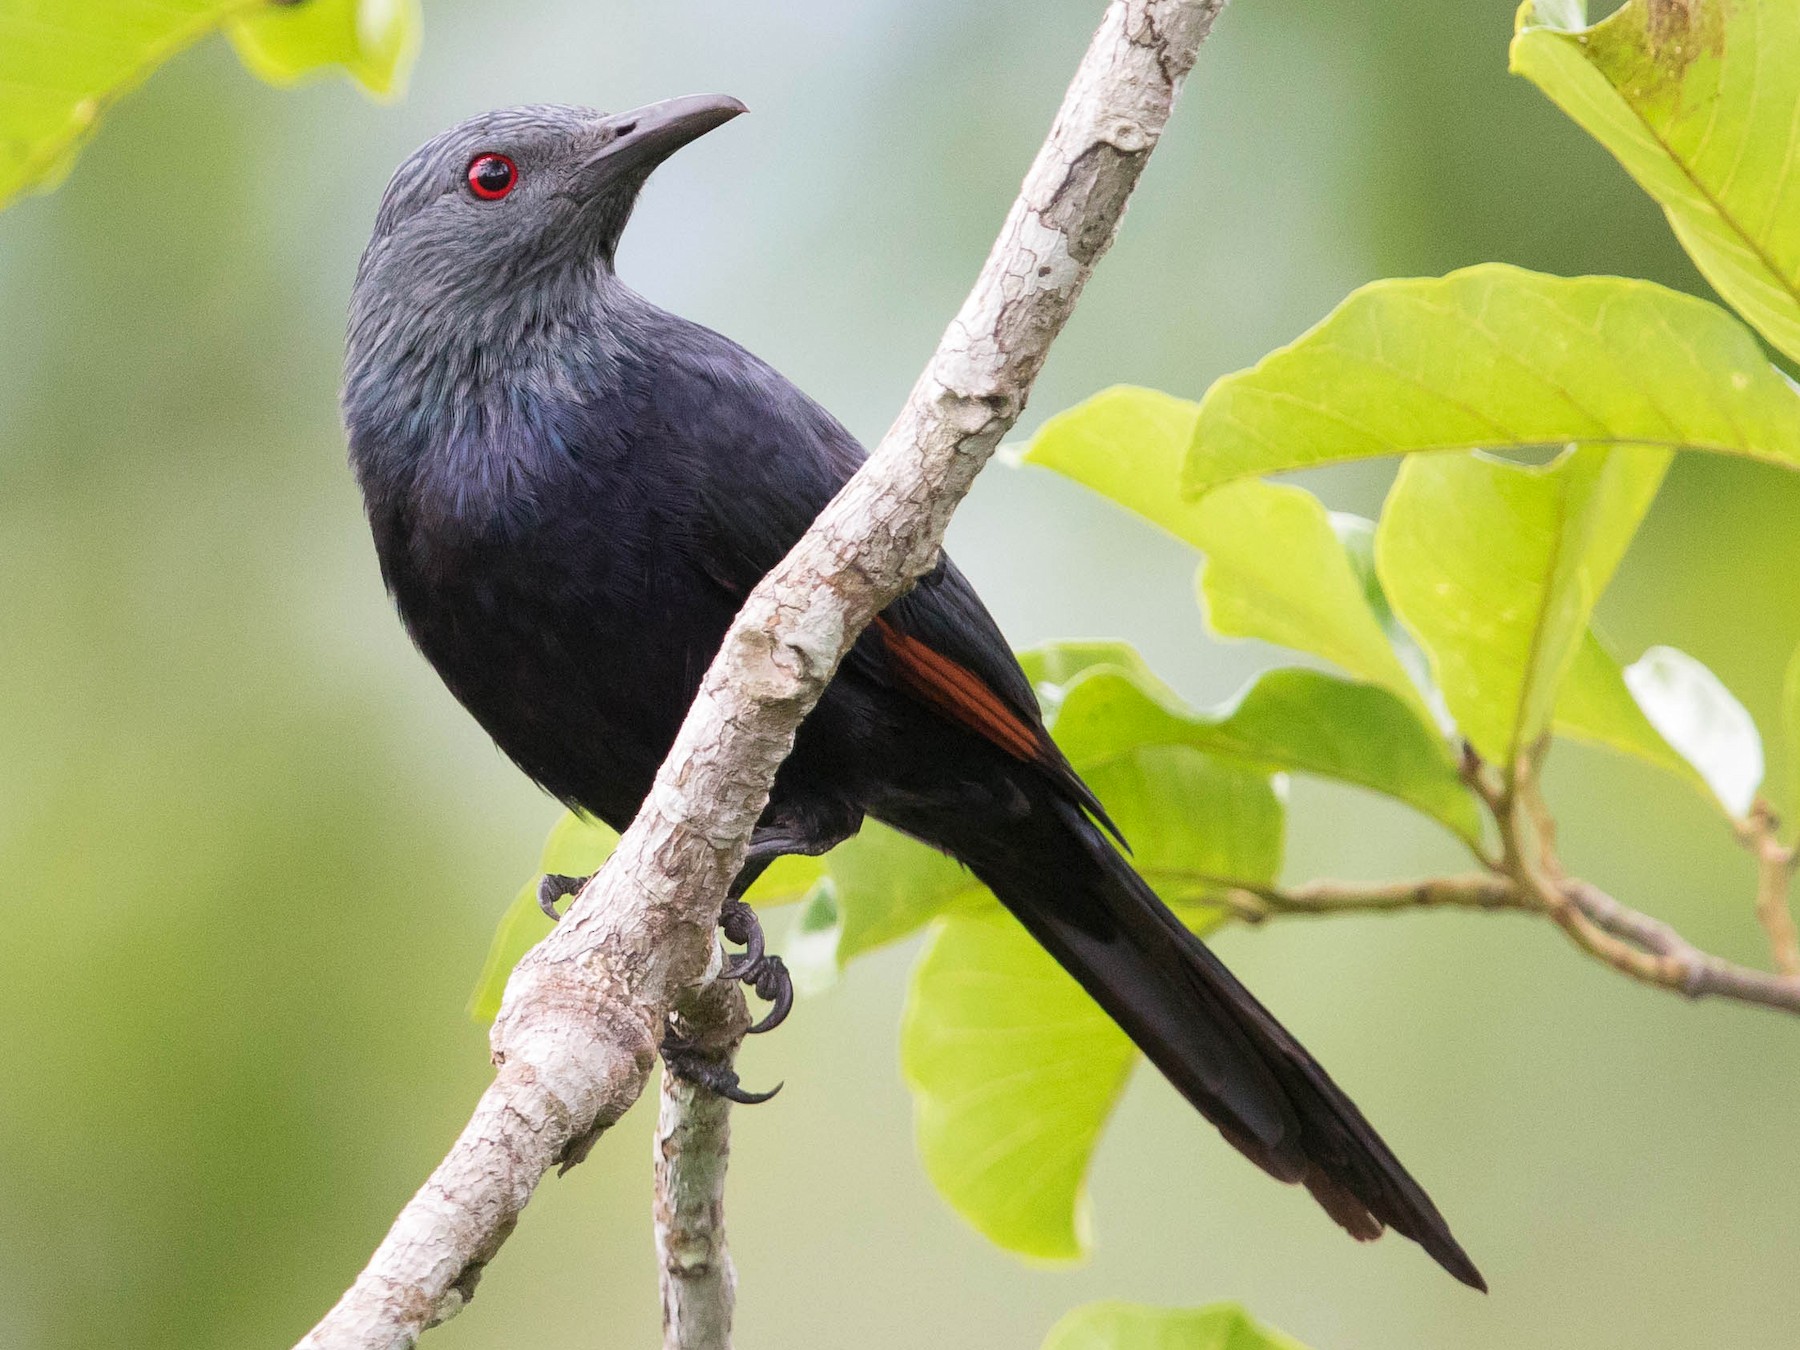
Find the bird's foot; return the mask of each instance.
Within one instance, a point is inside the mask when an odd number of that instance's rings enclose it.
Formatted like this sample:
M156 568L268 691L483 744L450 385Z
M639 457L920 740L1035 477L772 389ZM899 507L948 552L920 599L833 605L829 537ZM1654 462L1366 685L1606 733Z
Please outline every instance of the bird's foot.
M768 1013L749 1028L747 1034L757 1034L774 1029L784 1021L791 1010L794 997L792 979L780 956L765 953L765 941L761 926L753 908L742 900L728 899L722 907L719 925L726 939L743 946L743 952L728 960L720 973L721 978L738 981L750 987L758 997L772 1005Z
M691 1085L703 1088L729 1101L743 1105L754 1105L768 1101L781 1090L782 1084L766 1092L752 1092L743 1088L736 1072L728 1065L702 1052L697 1045L679 1036L672 1025L666 1025L661 1052L667 1069L674 1077Z
M766 952L763 930L753 908L742 900L730 899L722 907L720 925L726 939L743 947L743 951L727 959L720 977L745 984L771 1006L769 1012L749 1028L747 1034L758 1034L777 1028L791 1012L794 996L791 977L780 957ZM580 892L590 878L551 873L542 876L538 888L539 907L555 922L561 918L557 903Z
M564 898L578 894L591 878L587 876L578 877L559 874L546 874L541 878L538 888L538 902L541 909L555 923L561 917L556 904Z

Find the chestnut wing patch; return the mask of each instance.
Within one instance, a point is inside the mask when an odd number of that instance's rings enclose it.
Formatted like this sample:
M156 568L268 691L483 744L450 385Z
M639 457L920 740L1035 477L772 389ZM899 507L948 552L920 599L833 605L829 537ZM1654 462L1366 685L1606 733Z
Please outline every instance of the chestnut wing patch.
M903 688L957 723L985 738L1020 761L1046 765L1060 758L1043 729L1028 722L977 676L920 640L903 633L884 617L877 617L871 624L883 640L893 668Z
M952 721L981 736L1011 756L1045 771L1124 846L1125 840L1090 789L1075 772L1041 725L1021 715L976 674L902 630L880 615L870 625L882 641L899 686Z

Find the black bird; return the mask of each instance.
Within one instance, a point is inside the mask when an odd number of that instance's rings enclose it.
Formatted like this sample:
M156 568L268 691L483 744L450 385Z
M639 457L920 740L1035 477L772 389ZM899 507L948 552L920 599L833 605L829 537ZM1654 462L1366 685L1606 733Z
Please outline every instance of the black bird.
M343 400L350 445L386 583L411 636L454 694L525 773L564 803L622 829L636 813L736 610L865 458L840 423L774 370L726 338L651 305L616 277L614 252L646 177L673 151L745 110L732 98L700 95L610 116L573 106L523 106L470 119L425 144L392 177L355 282ZM1398 1229L1466 1285L1485 1286L1431 1201L1325 1071L1156 897L1104 834L1105 812L1047 735L1029 683L969 582L947 558L861 635L782 767L734 897L777 855L824 852L874 817L962 861L992 891L1229 1142L1278 1180L1304 1184L1337 1222L1360 1240ZM781 972L769 960L737 964L783 1004ZM753 923L736 899L727 908L728 936L754 943Z

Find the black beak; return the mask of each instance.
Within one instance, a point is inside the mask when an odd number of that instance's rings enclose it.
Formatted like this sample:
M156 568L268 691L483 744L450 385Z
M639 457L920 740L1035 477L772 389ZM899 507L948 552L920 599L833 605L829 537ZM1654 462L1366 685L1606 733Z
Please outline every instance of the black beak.
M695 95L662 101L608 117L598 125L605 142L576 171L575 191L580 196L589 197L622 180L632 178L640 180L673 153L699 137L748 110L741 101L726 95Z

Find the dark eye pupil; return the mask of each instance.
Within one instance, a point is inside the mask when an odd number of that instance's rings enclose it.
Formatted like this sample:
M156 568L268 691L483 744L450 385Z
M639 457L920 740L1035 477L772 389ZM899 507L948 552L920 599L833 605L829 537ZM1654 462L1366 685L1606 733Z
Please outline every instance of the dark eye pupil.
M514 176L514 166L503 157L495 155L479 157L471 167L469 175L472 184L480 193L499 196L511 186Z

